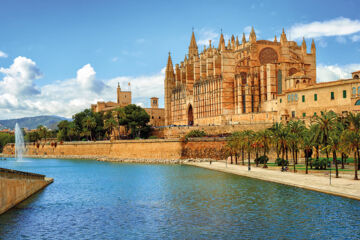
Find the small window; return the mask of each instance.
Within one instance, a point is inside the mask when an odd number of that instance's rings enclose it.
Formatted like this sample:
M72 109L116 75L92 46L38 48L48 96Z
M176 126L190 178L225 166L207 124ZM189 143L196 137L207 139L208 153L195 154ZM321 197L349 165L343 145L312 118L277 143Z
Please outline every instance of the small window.
M280 97L280 103L282 103L282 99Z
M331 100L334 100L335 96L334 98L334 92L331 92Z
M352 94L355 95L356 93L356 88L354 86L352 89Z
M357 91L358 95L360 95L360 88L359 86Z
M292 93L290 96L290 101L292 102L294 99L294 95Z
M314 112L314 116L317 116L317 114L318 113Z
M317 101L318 97L317 99L317 94L314 94L314 101Z
M298 101L298 94L295 94L295 101Z
M346 98L347 96L346 90L343 90L343 98Z
M302 95L302 102L305 102L305 95Z
M291 98L289 94L288 97L288 102L290 102Z
M295 111L290 112L292 113L292 118L295 118Z
M154 116L152 116L152 119L154 119Z
M302 113L302 116L305 117L306 117L306 113Z
M160 115L159 118L160 119L161 119Z

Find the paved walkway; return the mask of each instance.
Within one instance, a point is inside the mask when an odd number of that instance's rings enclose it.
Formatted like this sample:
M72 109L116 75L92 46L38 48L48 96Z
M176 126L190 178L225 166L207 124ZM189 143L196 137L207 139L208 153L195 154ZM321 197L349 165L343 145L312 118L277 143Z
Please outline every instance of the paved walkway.
M209 162L188 162L187 165L190 165L205 168L234 174L247 177L259 179L302 188L325 193L360 200L360 180L356 181L351 179L343 178L337 178L333 175L331 186L329 183L329 177L302 174L298 173L284 172L277 170L264 169L260 167L253 166L249 172L247 166L227 164L227 168L224 162L213 162L210 166Z

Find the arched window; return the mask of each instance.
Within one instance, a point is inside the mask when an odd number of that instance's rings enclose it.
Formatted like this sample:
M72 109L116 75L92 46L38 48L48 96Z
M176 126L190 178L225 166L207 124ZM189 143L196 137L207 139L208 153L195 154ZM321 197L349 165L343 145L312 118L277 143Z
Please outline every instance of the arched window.
M290 96L290 101L293 101L294 97L292 93Z
M295 101L298 101L298 94L295 94Z
M280 70L278 70L277 78L278 84L278 94L281 94L282 92L282 71Z
M354 79L359 79L359 75L354 75Z
M355 95L356 93L356 88L354 86L352 89L352 94Z
M356 105L360 105L360 99L356 101L355 104Z

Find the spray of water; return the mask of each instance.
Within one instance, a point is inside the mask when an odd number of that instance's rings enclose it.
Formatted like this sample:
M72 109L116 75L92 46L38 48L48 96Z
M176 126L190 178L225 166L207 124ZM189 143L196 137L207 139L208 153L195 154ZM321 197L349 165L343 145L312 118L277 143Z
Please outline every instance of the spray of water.
M16 123L15 128L15 155L16 161L22 161L23 157L23 153L25 152L24 137L22 131L19 126L18 123Z

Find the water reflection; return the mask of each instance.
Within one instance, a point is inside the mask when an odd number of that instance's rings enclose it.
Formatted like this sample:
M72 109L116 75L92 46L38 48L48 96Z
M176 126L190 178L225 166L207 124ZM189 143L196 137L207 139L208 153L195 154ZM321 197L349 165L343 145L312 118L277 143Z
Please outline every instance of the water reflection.
M339 239L356 239L360 234L360 202L348 199L281 185L188 166L170 165L119 164L80 160L31 159L31 161L20 165L10 161L4 162L3 166L16 169L41 173L55 178L55 182L37 195L0 217L0 239L207 239Z

